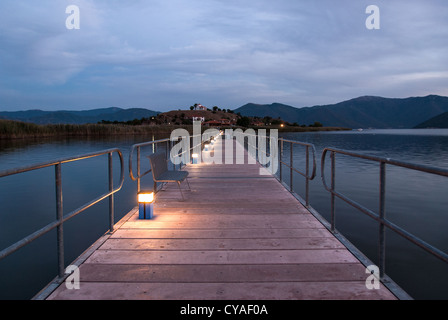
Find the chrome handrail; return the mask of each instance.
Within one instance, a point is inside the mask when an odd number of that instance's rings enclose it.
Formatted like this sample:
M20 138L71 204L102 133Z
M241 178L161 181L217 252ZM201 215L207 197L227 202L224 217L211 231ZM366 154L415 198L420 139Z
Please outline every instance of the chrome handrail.
M379 223L379 238L378 249L380 278L383 278L385 274L385 249L386 244L385 235L386 227L393 231L404 238L445 262L448 263L448 254L429 244L420 238L407 231L388 220L385 216L385 195L386 173L386 165L392 165L427 173L448 177L448 169L438 168L395 160L388 158L367 155L334 148L324 148L321 160L321 171L322 181L325 189L331 193L331 232L336 233L335 222L335 204L334 206L335 197L339 198L370 217ZM380 164L380 186L379 212L378 214L356 202L339 192L335 191L335 160L336 154L341 154L349 156L377 162ZM328 152L330 152L331 164L331 186L328 186L325 175L325 162Z
M82 155L70 157L25 167L7 170L0 172L0 178L22 173L36 170L53 166L55 167L56 203L56 219L42 228L0 251L0 260L4 258L56 228L57 230L58 269L58 274L60 278L64 277L65 270L64 265L64 251L63 224L70 219L106 198L109 198L109 231L113 233L114 225L114 199L113 195L122 188L124 181L124 164L122 152L118 148L114 148ZM65 215L63 213L62 188L62 178L61 168L62 164L77 161L83 160L99 156L105 155L108 154L108 158L109 192L104 194L76 209ZM113 170L112 159L113 153L119 154L121 169L120 182L118 187L113 188Z
M301 141L287 140L279 137L280 147L279 160L280 166L280 170L279 174L281 183L282 181L282 164L290 168L290 191L293 192L293 172L296 172L300 174L304 177L306 181L305 190L305 197L306 207L310 207L309 198L309 181L313 180L316 176L316 172L317 168L316 163L316 150L314 145L310 143L300 142ZM305 174L293 166L293 145L295 144L307 147L306 148L306 153L305 157L306 161ZM285 142L290 144L290 165L282 161L283 149L283 143ZM313 168L310 176L309 163L309 149L311 149L312 153Z
M132 145L129 156L129 162L128 160L129 168L129 175L132 180L137 182L137 192L140 192L141 188L141 178L151 172L151 169L150 169L142 174L141 171L141 147L151 146L152 145L155 149L158 144L162 143L166 143L166 150L168 153L169 147L170 139L162 139L160 140L150 141ZM134 175L133 168L133 155L136 148L137 150L137 176ZM155 184L156 187L156 183Z
M316 176L317 167L316 156L316 150L313 144L293 140L289 140L281 138L276 138L277 142L280 144L279 153L279 181L283 183L283 174L282 165L284 165L290 169L290 179L289 186L290 192L294 192L293 187L293 173L296 172L302 175L305 179L305 206L309 208L310 207L309 194L309 182L313 180ZM303 172L293 166L293 144L305 146L306 148L305 153L306 163L305 172ZM282 161L283 151L283 145L285 142L290 144L290 164ZM255 145L251 144L248 139L248 146L254 147L258 151L260 151L265 154L261 156L270 156L270 152L265 152L261 150L255 140ZM309 152L310 148L312 152L312 160L313 166L310 175L310 170L309 159L310 157ZM249 136L257 138L259 136L256 134L254 135L247 132L241 135L250 137ZM270 142L272 142L273 137L270 137Z
M168 153L169 153L172 147L173 141L169 138L164 139L145 142L137 144L132 145L129 156L129 162L128 160L129 170L129 175L132 180L137 182L137 192L140 192L141 188L141 178L153 171L150 169L143 173L141 173L141 147L154 146L153 152L155 152L158 144L165 143L166 145L166 161L168 162L170 158ZM212 136L204 135L193 135L189 137L193 142L195 137L201 137L201 142L197 145L191 145L194 143L190 143L189 153L191 153L196 147L201 146L201 149L204 142L210 140ZM137 172L134 176L133 160L133 156L137 149ZM158 183L154 182L153 190L157 193L157 184ZM183 152L179 153L179 157L180 156L188 150L184 150ZM180 164L178 169L182 169L182 164ZM176 167L174 164L174 170ZM203 139L205 137L205 141Z

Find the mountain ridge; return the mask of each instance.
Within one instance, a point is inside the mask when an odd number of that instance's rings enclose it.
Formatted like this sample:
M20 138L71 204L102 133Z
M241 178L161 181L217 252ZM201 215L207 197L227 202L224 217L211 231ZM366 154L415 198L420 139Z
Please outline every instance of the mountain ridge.
M375 96L362 96L348 100L333 104L298 108L280 103L266 104L260 104L250 103L234 110L244 116L257 116L262 117L269 116L273 118L280 118L288 122L308 125L317 121L326 126L357 128L412 128L426 120L438 115L444 112L448 112L448 97L433 95L428 95L423 97L395 98L387 98Z
M448 128L448 112L444 112L444 113L438 115L421 123L414 127L414 128L418 129L425 128Z
M136 119L147 118L159 114L160 112L142 108L132 108L126 109L115 107L111 107L107 108L101 108L86 110L75 111L69 110L45 111L38 109L34 109L22 111L4 111L0 112L0 119L4 119L35 123L36 124L76 124L97 123L103 120L110 121L127 121Z
M389 98L366 95L333 104L297 108L289 105L277 102L267 104L247 103L233 111L243 116L262 117L268 116L274 119L279 118L285 121L302 125L308 125L319 122L328 127L363 128L413 128L448 111L448 97L436 95L429 95L421 97L395 98ZM64 110L52 111L45 111L38 109L32 109L24 111L6 111L0 112L0 119L5 119L42 124L73 124L96 123L103 121L127 121L155 116L161 112L140 108L132 108L126 109L114 107L75 111Z

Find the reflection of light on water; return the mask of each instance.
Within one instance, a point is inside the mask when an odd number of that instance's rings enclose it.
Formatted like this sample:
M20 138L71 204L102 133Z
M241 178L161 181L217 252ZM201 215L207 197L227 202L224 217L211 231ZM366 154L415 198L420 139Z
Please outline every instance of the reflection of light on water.
M152 152L155 153L155 144L152 144ZM155 141L155 138L153 134L152 137L152 141Z
M393 135L416 136L448 136L448 129L443 128L439 129L433 128L435 129L363 129L360 131L356 130L335 132L322 132L318 134L337 134L348 135L352 134L359 135Z

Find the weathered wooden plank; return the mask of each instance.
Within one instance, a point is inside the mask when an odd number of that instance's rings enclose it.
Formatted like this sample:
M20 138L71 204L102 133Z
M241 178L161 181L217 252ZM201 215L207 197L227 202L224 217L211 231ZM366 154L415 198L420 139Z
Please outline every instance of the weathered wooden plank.
M253 219L252 220L240 221L238 224L230 220L224 221L211 221L207 224L199 222L190 221L129 221L123 224L123 228L179 228L198 229L221 228L230 228L249 229L256 228L256 229L265 228L325 228L318 221L284 221L279 219L278 221L270 221Z
M233 251L229 250L199 251L168 251L164 250L156 251L111 250L97 250L85 263L116 264L274 264L323 263L353 263L358 261L347 249L320 249L318 250L242 250Z
M325 237L319 238L315 237L309 238L304 237L295 239L288 238L250 239L167 239L121 239L115 238L107 240L102 246L100 250L261 250L274 249L278 250L293 249L316 249L345 248L342 244L334 238Z
M180 194L177 194L177 198L174 194L173 198L167 199L166 203L155 203L154 208L173 208L177 209L182 208L204 208L208 203L210 208L214 208L213 203L216 206L231 208L251 208L255 209L262 208L267 209L268 205L272 212L276 211L281 212L284 208L288 209L295 208L299 209L298 205L290 204L290 205L275 201L267 202L250 199L247 201L237 201L233 202L225 201L221 200L221 201L216 200L212 202L213 201L197 201L193 203L185 201L179 206ZM185 197L188 201L188 197L186 194Z
M280 215L284 213L289 214L310 214L304 207L290 206L286 207L282 207L282 210L275 210L261 206L257 208L252 208L248 206L243 207L237 206L232 207L232 211L227 207L215 206L212 208L197 206L199 207L179 208L171 208L156 206L157 210L157 214L170 215L177 215L181 214L188 215L205 215L212 214L243 215L241 214L248 215L269 214L271 215L276 214Z
M361 300L384 299L394 299L393 295L387 290L366 290L365 281L349 281L345 282L339 281L327 281L323 282L273 282L251 283L168 283L133 283L121 282L117 283L111 282L93 282L81 283L82 290L66 290L58 291L49 298L54 299L75 299L87 300L91 299L112 300L318 300L350 300L357 299Z
M187 206L193 202L197 205L197 203L212 204L214 203L223 205L227 205L231 206L247 204L251 203L261 205L262 202L265 205L269 205L272 207L277 207L278 210L281 205L289 206L284 202L291 199L286 195L276 197L272 199L270 194L260 195L260 197L252 197L249 195L235 194L234 202L230 203L222 199L216 194L199 194L195 195L194 193L184 192L184 197L189 203L184 204L176 202L182 202L182 198L179 192L175 193L171 193L160 196L157 193L158 200L166 200L168 206L170 201L172 206L175 201L175 206L181 208ZM231 194L228 198L232 199Z
M280 220L290 223L312 222L315 223L316 219L310 214L287 214L283 214L281 219L277 216L273 216L270 214L259 214L255 216L240 215L236 216L228 214L223 214L217 215L213 214L205 215L189 215L181 214L177 215L171 214L172 215L155 214L153 219L145 221L148 226L155 222L179 222L198 223L206 225L213 223L229 223L233 226L255 223L256 222L268 224L279 224L284 225L284 223L279 221ZM128 220L128 223L133 222L141 223L136 214L135 215ZM319 222L317 225L322 226Z
M286 264L258 265L254 264L248 265L153 265L119 264L93 264L89 263L81 266L80 271L80 281L85 282L203 282L219 282L223 283L236 282L248 283L251 282L272 282L273 279L278 282L309 281L332 281L337 278L340 281L365 281L366 276L365 268L358 264Z
M120 238L124 239L135 238L166 239L248 239L255 238L259 239L264 238L286 238L292 241L296 238L307 237L334 237L328 230L324 229L252 229L248 233L246 229L157 229L141 228L135 229L119 228L110 238Z

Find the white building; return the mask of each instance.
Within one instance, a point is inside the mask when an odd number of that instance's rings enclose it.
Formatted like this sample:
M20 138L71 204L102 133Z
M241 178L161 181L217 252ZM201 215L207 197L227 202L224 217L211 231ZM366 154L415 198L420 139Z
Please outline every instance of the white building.
M200 104L196 104L194 110L205 110L206 112L207 108L206 107Z
M192 119L194 121L199 121L203 122L205 121L205 117L201 116L193 116Z

